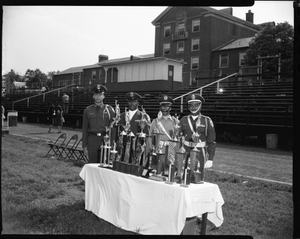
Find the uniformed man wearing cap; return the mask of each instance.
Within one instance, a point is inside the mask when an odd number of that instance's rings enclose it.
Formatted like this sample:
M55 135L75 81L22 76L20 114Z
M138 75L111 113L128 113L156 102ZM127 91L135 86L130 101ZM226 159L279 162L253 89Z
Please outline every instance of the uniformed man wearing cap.
M129 108L128 112L125 112L121 113L120 117L120 121L119 124L122 125L126 125L126 119L129 120L130 126L130 131L136 136L141 130L139 124L139 122L135 120L140 120L142 117L142 112L138 109L139 103L139 102L142 98L138 93L132 92L128 92L125 96L128 102L128 108ZM148 134L149 130L149 126L146 126L143 132L147 134ZM150 118L148 114L144 114L146 119L149 123L150 125ZM126 114L126 113L127 113L127 117Z
M158 115L158 117L152 121L149 132L149 135L153 135L154 130L158 130L158 132L162 134L160 137L160 143L164 143L168 141L173 138L174 128L176 123L179 123L175 117L170 115L171 107L173 103L173 99L169 96L165 95L162 95L158 100L160 107ZM152 145L152 142L150 138L148 142L149 144L150 149ZM165 144L163 144L163 149L162 147L163 154L165 151Z
M208 168L212 167L213 163L213 159L215 154L216 145L215 138L216 138L214 125L211 119L207 116L201 115L201 107L205 100L201 95L197 94L189 94L186 99L188 104L189 112L190 110L190 115L182 117L180 121L180 132L182 132L185 137L185 148L188 153L195 145L203 153L199 156L204 157L208 160L207 161L204 166L204 168ZM197 132L200 136L200 140L198 143L194 143L192 139L193 132ZM200 165L200 172L203 168L203 165ZM208 158L206 158L206 154L208 154Z
M99 163L99 155L98 155L100 147L103 142L103 138L106 133L106 126L110 126L111 123L115 117L115 112L113 108L109 105L104 104L103 100L105 97L105 92L107 92L107 88L102 85L98 84L92 87L93 97L95 103L89 106L84 110L83 115L82 138L82 145L85 155L88 155L89 163ZM111 135L111 146L114 139L114 132Z

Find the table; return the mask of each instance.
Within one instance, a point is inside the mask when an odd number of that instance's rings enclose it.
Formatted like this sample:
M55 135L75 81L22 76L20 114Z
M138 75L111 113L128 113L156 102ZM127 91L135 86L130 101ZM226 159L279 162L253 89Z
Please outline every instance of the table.
M99 164L86 164L82 169L79 175L85 182L85 209L92 212L99 217L122 229L135 232L142 234L180 234L185 226L186 217L188 218L207 213L207 218L218 227L223 223L223 218L222 207L224 201L219 189L218 185L206 182L203 184L191 184L186 188L176 184L170 185L163 182L156 181L99 167Z

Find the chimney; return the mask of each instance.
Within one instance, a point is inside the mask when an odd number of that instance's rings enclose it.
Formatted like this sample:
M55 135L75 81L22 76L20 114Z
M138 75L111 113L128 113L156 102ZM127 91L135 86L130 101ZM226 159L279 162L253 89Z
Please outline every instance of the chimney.
M254 19L253 15L255 15L250 11L252 10L248 10L248 13L246 13L246 21L253 23L253 17Z
M99 63L105 60L108 60L108 56L107 55L103 55L101 53L98 57L98 63Z

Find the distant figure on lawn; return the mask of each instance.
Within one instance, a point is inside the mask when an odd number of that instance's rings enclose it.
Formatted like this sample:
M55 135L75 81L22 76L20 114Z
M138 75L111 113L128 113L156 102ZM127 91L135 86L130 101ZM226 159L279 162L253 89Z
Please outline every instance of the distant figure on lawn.
M65 114L68 114L69 104L69 97L64 91L62 98L63 106L63 110Z
M64 120L62 107L59 104L57 107L56 116L58 129L58 133L61 133L61 129L65 120Z
M48 110L48 117L47 117L49 124L49 128L48 133L51 133L52 127L52 126L54 123L54 119L56 116L55 108L54 104L51 104Z

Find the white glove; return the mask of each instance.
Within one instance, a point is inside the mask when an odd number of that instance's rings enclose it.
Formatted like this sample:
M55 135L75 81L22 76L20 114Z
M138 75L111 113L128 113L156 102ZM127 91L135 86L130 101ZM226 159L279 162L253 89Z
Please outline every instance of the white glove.
M213 165L213 161L211 160L207 160L207 161L204 166L204 168L211 168Z

